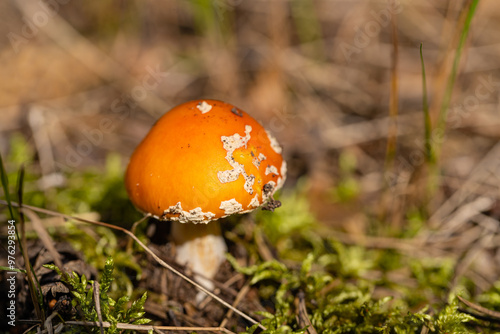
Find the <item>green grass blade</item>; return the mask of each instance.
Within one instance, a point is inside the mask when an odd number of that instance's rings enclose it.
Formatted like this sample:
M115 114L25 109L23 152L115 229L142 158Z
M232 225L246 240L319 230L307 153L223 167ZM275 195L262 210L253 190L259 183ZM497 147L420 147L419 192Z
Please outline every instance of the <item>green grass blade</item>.
M437 133L445 133L446 124L448 108L450 103L454 85L456 79L461 56L462 52L463 51L470 27L471 22L476 10L479 0L471 0L467 11L458 43L456 50L455 56L453 62L451 71L444 94L439 114L438 121L436 129L440 132ZM436 153L440 153L440 143L437 143L436 148L438 148Z
M18 199L19 208L21 208L23 204L23 192L24 180L25 170L23 165L19 168L17 183L17 188L16 186ZM20 221L24 221L24 216L21 210L19 212L20 217Z
M22 269L12 268L4 266L0 266L0 270L4 271L13 272L17 272L26 274L26 270Z
M16 238L21 242L19 243L20 251L26 264L26 271L23 272L27 275L30 292L35 309L35 310L40 320L45 320L44 310L40 307L43 306L43 297L40 289L40 285L35 275L31 264L25 251L26 247L26 240L24 230L24 220L21 211L19 211L19 219L22 232L20 237L17 227L15 230ZM1 154L0 155L0 177L10 215L14 220L14 212L9 192L8 179ZM22 206L22 199L24 179L24 167L21 167L18 175L17 192L20 209Z
M21 238L19 238L18 230L16 227L16 233L18 240L20 240L20 250L25 262L27 279L31 297L38 319L44 322L45 318L44 303L40 284L34 272L34 270L26 251L27 247L27 242L25 230L25 224L24 215L22 211L23 199L23 191L25 171L24 167L22 164L18 173L17 185L16 189L17 191L19 210L19 224L21 231Z
M9 212L12 219L14 219L14 211L11 202L8 183L8 178L7 173L4 166L3 161L2 155L0 153L0 177L2 185L2 186L8 206Z
M432 124L429 109L427 92L426 75L423 54L423 42L420 45L420 54L422 73L422 79L423 101L424 122L425 136L425 150L427 161L431 163L435 163L436 162L434 153L434 149L432 145L431 137L432 131Z

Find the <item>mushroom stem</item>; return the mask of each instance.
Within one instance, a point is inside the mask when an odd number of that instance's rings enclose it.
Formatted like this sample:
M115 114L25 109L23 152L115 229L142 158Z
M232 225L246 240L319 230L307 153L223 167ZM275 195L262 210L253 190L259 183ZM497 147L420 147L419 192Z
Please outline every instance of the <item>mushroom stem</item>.
M172 238L176 246L176 262L182 265L186 265L195 275L195 280L209 290L213 290L214 286L211 280L217 273L220 265L225 259L225 254L227 251L227 246L221 234L220 224L216 221L208 223L202 223L196 224L188 222L186 223L172 222L171 229ZM205 294L197 296L197 301L201 301ZM197 273L203 275L203 277L197 276Z

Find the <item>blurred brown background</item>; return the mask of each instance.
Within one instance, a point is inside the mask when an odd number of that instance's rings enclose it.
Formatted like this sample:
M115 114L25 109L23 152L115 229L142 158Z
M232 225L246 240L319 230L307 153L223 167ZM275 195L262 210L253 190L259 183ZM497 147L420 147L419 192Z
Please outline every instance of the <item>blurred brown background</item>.
M376 211L382 203L395 210L405 210L400 202L394 206L394 198L401 196L411 203L412 179L423 164L422 80L419 45L423 45L431 110L435 119L456 48L458 22L468 1L356 1L314 0L114 1L85 2L66 0L45 1L3 1L0 5L1 20L0 29L0 151L5 154L8 150L10 137L18 131L35 147L41 174L47 176L101 165L109 151L123 155L123 164L157 118L171 107L190 99L213 98L230 102L248 112L270 129L284 146L290 174L286 187L293 188L300 177L306 176L312 208L321 221L349 228L349 221L359 221L360 208L371 207ZM430 208L438 209L447 197L457 191L486 158L492 163L476 191L498 199L497 176L499 155L487 156L500 137L498 101L500 54L500 4L493 0L484 0L479 4L463 53L449 111L448 132L442 151L442 181L447 192L439 192ZM391 69L394 64L394 27L397 38L398 136L394 171L384 167L389 126L389 108L391 92ZM353 201L340 205L331 199L331 191L344 176L345 168L356 182L359 194ZM388 202L379 202L386 183L393 184ZM339 166L339 157L343 157L348 167Z

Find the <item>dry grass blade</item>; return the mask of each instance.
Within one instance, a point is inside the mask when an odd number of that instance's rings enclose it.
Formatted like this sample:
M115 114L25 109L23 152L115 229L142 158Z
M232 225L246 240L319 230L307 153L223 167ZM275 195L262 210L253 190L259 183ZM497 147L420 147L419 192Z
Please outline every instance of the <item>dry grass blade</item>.
M494 311L483 307L477 304L471 302L467 300L460 296L457 296L458 299L467 306L494 319L500 320L500 312Z
M306 307L305 302L305 295L303 291L299 291L297 296L296 299L298 304L297 307L297 313L298 323L301 328L306 328L307 333L310 334L317 334L317 332L313 326L309 318Z
M210 332L218 333L235 334L235 333L225 328L221 327L202 327L188 326L184 327L178 326L164 326L142 325L138 325L119 323L116 326L117 329L124 330L129 330L143 332L156 331L154 332L169 331L187 331ZM100 325L98 322L74 321L68 321L59 324L55 327L54 333L58 333L62 331L65 326L85 326L96 327ZM112 325L108 322L102 322L102 328L108 328ZM23 320L22 323L33 323L37 321ZM47 333L47 329L39 332L41 334ZM56 311L53 315L57 315ZM51 317L52 320L52 314Z
M391 121L390 117L382 117L367 121L361 121L336 127L328 127L320 130L319 134L326 148L339 149L351 146L359 145L364 143L373 142L387 137L389 130ZM478 115L474 118L469 118L458 124L453 124L449 127L455 129L470 128L475 128L479 129L491 126L496 126L500 125L500 120L496 115L496 105L484 105L484 109L491 115ZM397 136L409 136L419 134L421 130L422 111L417 111L404 114L398 116Z
M233 307L236 308L246 295L248 293L250 286L249 282L247 282L239 292L233 303ZM225 327L225 326L233 314L233 310L231 308L226 314L223 320L220 324L220 327Z
M270 249L267 245L261 230L256 228L255 233L255 241L257 245L257 249L259 253L260 256L266 261L270 261L275 260L275 257Z
M385 162L386 166L386 170L391 170L393 166L395 156L396 156L397 135L398 101L398 74L399 52L398 46L397 25L395 15L391 15L391 21L393 50L391 72L391 83L390 96L389 109L390 123L387 142L386 153L386 158Z
M36 106L32 106L28 114L28 123L33 133L33 141L38 154L42 176L46 176L54 172L55 166L54 155L52 145L50 140L49 131L46 124L46 116L40 107Z
M436 210L430 218L429 221L434 228L438 227L438 224L443 224L443 220L461 205L467 199L468 195L475 192L475 189L480 187L480 181L487 179L493 171L500 169L500 143L497 143L477 165L470 174L470 176L454 194Z
M22 210L26 215L32 222L32 226L38 237L42 242L44 246L48 251L54 260L57 267L63 269L63 265L61 260L61 256L54 246L53 240L49 234L44 227L40 219L33 211L28 209L24 207Z
M414 252L422 248L425 243L425 240L415 239L410 239L406 240L402 239L386 237L381 237L362 235L356 235L327 229L320 231L325 235L336 239L346 244L352 245L356 245L368 248L379 249L394 249L407 252Z
M484 249L486 245L490 244L495 234L492 234L488 231L483 231L482 237L473 244L473 246L466 250L463 257L456 263L454 272L455 272L454 276L449 286L449 290L453 291L458 284L459 280L463 276L466 271L474 262L480 255Z
M45 209L27 205L24 206L34 211L54 216L62 217L67 219L76 220L94 225L103 226L111 229L120 231L126 234L136 242L151 256L161 265L194 286L199 290L205 293L223 305L253 324L257 324L261 329L266 330L266 328L255 320L243 312L235 308L230 304L188 277L164 261L132 233L128 230L124 228L106 223L80 218ZM7 205L7 201L0 200L0 204ZM19 207L18 203L12 202L12 206Z
M422 73L422 104L424 115L425 142L425 150L427 159L432 165L436 162L434 154L434 150L433 148L431 135L432 131L432 122L429 110L427 92L427 82L423 52L423 42L420 45L420 54Z
M138 226L143 222L147 220L150 216L149 214L147 215L146 215L142 218L134 223L131 228L131 233L135 234L135 232ZM133 239L129 239L129 240L126 247L126 252L129 254L131 254L133 250L132 247L133 243Z
M93 296L95 304L95 307L98 318L100 330L101 334L104 334L103 320L102 315L100 301L100 286L99 282L95 281L93 283Z
M421 331L420 334L427 334L429 332L429 328L426 326L424 326Z
M443 220L438 233L441 234L446 234L450 235L457 231L471 219L475 216L482 212L486 211L491 208L494 203L494 199L487 197L482 197L472 200L468 203L462 205L455 210L448 218ZM437 233L432 233L427 230L428 237L432 238Z
M45 321L44 324L45 330L44 330L40 333L45 333L50 334L59 333L62 331L63 327L64 326L57 325L54 327L52 323L52 320L59 315L57 312L53 312Z

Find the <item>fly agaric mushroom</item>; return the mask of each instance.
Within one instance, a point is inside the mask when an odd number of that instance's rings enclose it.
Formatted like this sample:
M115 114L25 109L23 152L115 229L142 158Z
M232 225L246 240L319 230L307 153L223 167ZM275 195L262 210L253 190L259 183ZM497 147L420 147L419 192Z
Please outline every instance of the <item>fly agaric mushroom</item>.
M131 156L125 178L126 189L133 204L140 210L160 220L172 221L171 234L176 247L176 261L207 278L213 278L224 259L227 249L218 223L212 221L237 213L245 213L262 206L271 210L279 206L279 202L273 199L274 192L283 186L286 176L286 164L281 155L282 150L276 139L248 114L227 103L214 100L195 100L180 105L170 110L159 119ZM211 280L197 279L209 290L214 289Z

